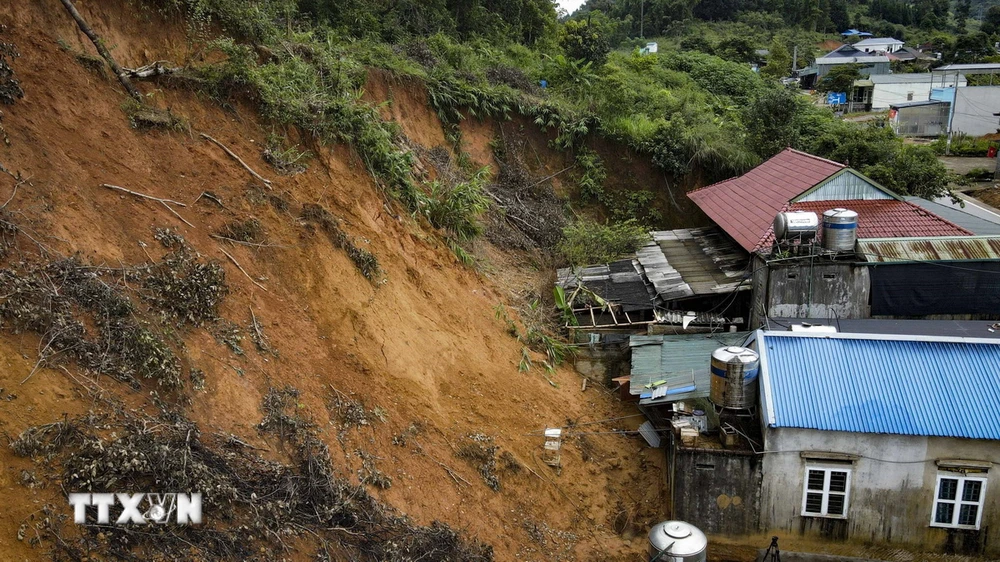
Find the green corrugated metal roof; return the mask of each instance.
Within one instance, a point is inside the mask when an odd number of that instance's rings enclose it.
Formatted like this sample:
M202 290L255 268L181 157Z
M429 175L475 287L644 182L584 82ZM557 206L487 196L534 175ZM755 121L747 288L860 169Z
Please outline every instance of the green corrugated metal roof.
M630 347L632 352L630 394L641 395L647 385L663 380L668 387L682 388L694 384L696 390L677 394L672 394L653 403L668 402L708 396L710 385L710 360L712 352L718 348L733 345L743 345L750 332L721 332L713 334L701 334L634 336L630 337Z

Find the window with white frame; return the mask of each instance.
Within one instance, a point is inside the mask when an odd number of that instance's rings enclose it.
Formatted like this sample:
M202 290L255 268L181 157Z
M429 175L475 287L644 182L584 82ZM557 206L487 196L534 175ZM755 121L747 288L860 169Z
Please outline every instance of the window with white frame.
M802 509L802 515L808 516L842 518L847 516L851 473L850 467L835 467L811 465L806 465Z
M979 529L985 497L986 478L979 476L965 476L957 474L939 474L937 480L934 504L931 519L931 526L942 527L972 529Z

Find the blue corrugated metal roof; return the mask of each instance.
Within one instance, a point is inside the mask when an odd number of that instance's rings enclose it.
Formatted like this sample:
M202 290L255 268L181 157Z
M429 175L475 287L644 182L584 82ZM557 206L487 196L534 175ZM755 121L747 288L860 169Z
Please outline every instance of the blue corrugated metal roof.
M856 432L991 439L1000 439L1000 343L969 338L937 338L843 334L805 337L786 333L764 332L758 336L758 348L761 352L764 399L770 426Z

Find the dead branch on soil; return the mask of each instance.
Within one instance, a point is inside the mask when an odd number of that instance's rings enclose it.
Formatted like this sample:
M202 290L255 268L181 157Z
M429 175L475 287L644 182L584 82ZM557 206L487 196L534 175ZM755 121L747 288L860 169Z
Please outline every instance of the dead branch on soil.
M14 184L12 192L10 196L6 202L1 206L0 205L0 210L5 209L9 203L13 200L17 193L18 188L23 184L26 183L26 180L19 180Z
M265 341L262 331L258 322L255 314L253 311L252 306L248 307L251 314L251 325L254 331L257 336L258 341Z
M554 178L571 169L576 167L576 163L572 165L567 167L551 175L545 177L537 181L528 187L534 187L546 181Z
M200 136L222 148L227 154L235 160L246 170L253 176L261 181L271 190L272 181L264 178L255 171L231 150L219 141L204 133L201 133Z
M213 193L209 191L203 191L199 196L192 204L192 205L196 203L204 197L214 202L222 208L224 209L226 208L222 201Z
M102 187L124 192L136 196L165 204L174 204L183 207L187 207L187 204L173 200L155 197L118 186L109 184L101 184Z
M158 76L172 74L182 71L180 67L172 67L166 66L166 61L157 61L134 69L124 68L122 69L129 77L137 79L145 79Z
M460 475L456 473L453 469L443 463L432 458L431 460L443 468L456 483L464 483L469 486L471 486L471 483Z
M211 237L215 239L225 241L234 244L257 248L288 248L288 246L284 245L260 243L249 242L235 239L215 234L210 234Z
M236 266L252 283L260 288L266 292L268 291L265 287L251 277L246 271L233 256L220 247L220 251L225 254L228 259L232 261Z
M193 224L186 220L171 207L170 204L175 204L186 208L186 204L176 201L168 199L159 198L134 191L119 186L108 184L101 184L102 187L127 193L136 196L158 202L168 209L170 212L183 222L193 228L197 228Z
M143 97L141 93L131 82L126 71L118 64L104 45L102 40L95 33L83 19L70 0L61 0L63 5L76 22L81 30L93 43L101 57L105 59L120 82L129 95L141 103L143 101Z

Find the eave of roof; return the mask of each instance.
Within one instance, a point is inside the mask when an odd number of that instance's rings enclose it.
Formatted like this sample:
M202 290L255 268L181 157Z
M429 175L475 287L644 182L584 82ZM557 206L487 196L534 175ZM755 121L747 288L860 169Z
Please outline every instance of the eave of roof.
M1000 341L990 339L874 334L809 334L786 332L757 332L755 336L761 359L761 379L768 426L860 433L930 436L976 439L1000 439ZM950 406L957 403L966 411L976 412L975 416L956 415Z

